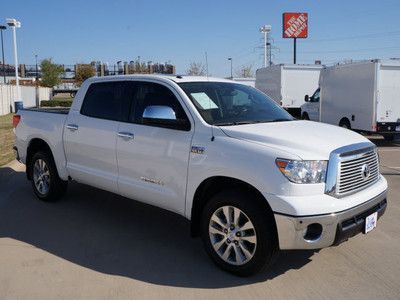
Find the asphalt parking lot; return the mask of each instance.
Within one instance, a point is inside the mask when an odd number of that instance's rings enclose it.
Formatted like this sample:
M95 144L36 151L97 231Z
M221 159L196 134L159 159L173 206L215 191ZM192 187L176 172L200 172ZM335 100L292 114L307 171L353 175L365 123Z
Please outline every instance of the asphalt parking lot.
M374 141L379 147L381 171L389 182L389 204L385 215L378 223L378 227L367 235L359 235L338 246L316 251L283 251L271 270L250 278L239 278L226 273L215 267L205 253L200 240L189 238L189 222L171 213L99 190L75 183L70 184L67 195L62 201L55 203L42 203L35 198L24 173L24 166L15 161L0 169L0 299L103 299L120 298L149 299L153 298L188 299L206 298L233 299L400 299L400 143L387 143L376 137Z

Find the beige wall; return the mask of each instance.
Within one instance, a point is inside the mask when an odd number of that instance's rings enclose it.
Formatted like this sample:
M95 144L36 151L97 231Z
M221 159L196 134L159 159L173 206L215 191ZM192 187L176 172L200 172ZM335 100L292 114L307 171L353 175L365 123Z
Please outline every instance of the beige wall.
M16 85L0 84L0 115L4 115L11 112L10 107L14 107L14 102L17 96ZM29 86L21 86L21 98L24 103L24 107L36 107L36 88ZM51 88L40 87L38 90L39 97L39 101L46 100L50 99L51 92Z

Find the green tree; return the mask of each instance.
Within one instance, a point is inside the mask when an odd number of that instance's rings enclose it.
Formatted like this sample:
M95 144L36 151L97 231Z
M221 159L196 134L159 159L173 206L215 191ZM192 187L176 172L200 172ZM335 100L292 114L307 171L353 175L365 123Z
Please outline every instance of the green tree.
M76 69L75 80L76 84L79 86L87 79L96 75L95 67L93 65L89 64L79 64Z
M47 59L42 60L40 65L41 67L42 76L41 81L41 85L45 86L46 87L51 87L51 88L61 83L61 77L64 73L64 69L62 65L60 65L53 63L51 58Z

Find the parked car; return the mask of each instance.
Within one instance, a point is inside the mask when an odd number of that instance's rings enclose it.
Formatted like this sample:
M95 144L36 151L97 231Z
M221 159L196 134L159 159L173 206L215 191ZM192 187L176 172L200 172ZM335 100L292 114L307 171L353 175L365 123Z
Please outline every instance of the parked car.
M302 118L319 121L326 123L338 125L346 128L369 133L379 133L387 140L393 140L396 135L400 135L400 107L399 103L400 91L400 60L371 60L328 67L321 71L319 88L312 97L305 96L306 104L302 105Z
M203 77L140 75L89 78L80 88L70 110L59 111L42 109L20 110L14 118L17 158L26 165L26 172L36 196L43 201L56 201L66 192L69 179L172 211L190 219L192 236L201 236L206 250L213 261L223 269L241 276L250 275L268 266L279 249L317 249L337 244L358 233L367 233L377 225L377 219L385 212L387 183L380 171L376 146L359 134L336 126L295 119L266 95L254 88L228 80Z
M301 106L304 102L304 95L314 92L318 86L320 72L323 67L322 65L300 65L280 64L258 69L256 72L256 80L255 87L271 97L274 101L280 105L295 117L300 118Z

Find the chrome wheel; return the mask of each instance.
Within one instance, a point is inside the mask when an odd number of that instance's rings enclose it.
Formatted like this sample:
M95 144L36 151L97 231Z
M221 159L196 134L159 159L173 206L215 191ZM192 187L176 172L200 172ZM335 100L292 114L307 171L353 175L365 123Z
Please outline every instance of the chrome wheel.
M251 260L255 253L257 244L257 239L255 227L249 218L244 212L237 208L232 206L224 206L217 209L212 215L209 224L209 237L212 245L216 253L226 262L233 265L241 265L245 264Z
M35 162L33 170L33 179L36 189L41 195L45 195L49 192L50 184L50 174L49 169L46 163L43 159L37 159Z

